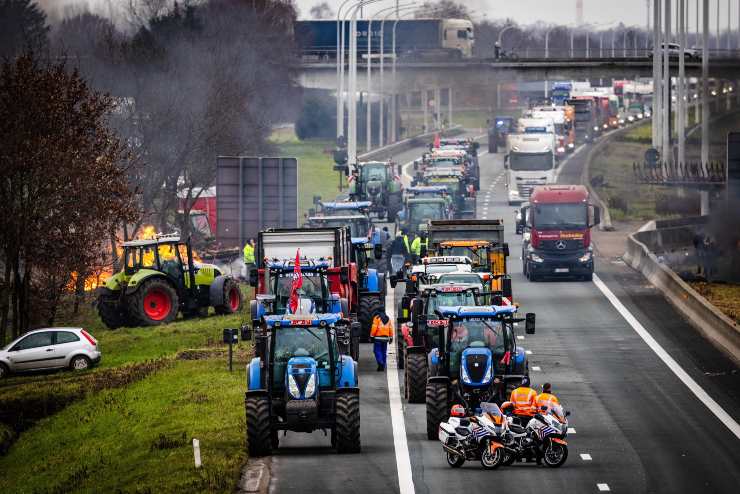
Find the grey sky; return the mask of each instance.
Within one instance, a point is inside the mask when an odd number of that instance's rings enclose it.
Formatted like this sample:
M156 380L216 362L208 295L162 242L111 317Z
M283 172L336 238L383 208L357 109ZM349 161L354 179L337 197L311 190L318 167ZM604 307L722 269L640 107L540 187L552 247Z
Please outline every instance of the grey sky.
M474 18L503 19L509 17L519 23L528 24L540 21L548 23L569 24L576 21L576 0L457 0L469 6L473 13ZM605 25L622 22L628 25L646 26L647 0L583 0L585 22ZM49 10L58 15L71 5L88 5L99 14L107 15L128 4L130 0L37 0ZM308 18L310 8L323 0L294 0L302 18ZM727 0L720 0L721 30L727 29ZM732 22L733 29L737 29L738 17L738 0L731 0L732 10L729 17ZM695 25L695 10L696 0L686 0L689 7L689 25L692 30ZM710 0L710 29L714 29L716 16L717 0ZM375 5L367 7L370 13L394 4L394 0L383 0ZM326 0L335 11L343 0ZM402 4L410 0L399 0ZM420 4L425 0L415 0ZM649 0L652 9L653 0ZM672 0L676 6L678 1Z

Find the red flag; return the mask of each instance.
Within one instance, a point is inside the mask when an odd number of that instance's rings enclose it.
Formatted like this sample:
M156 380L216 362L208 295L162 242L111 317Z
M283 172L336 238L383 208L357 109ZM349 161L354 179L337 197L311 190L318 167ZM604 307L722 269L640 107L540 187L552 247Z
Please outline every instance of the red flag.
M440 148L441 144L440 134L435 134L433 147L436 148Z
M500 362L501 364L505 365L509 365L511 357L510 351L506 351L503 357Z
M289 308L293 314L297 313L299 306L299 299L298 295L297 290L302 287L303 281L300 263L300 251L298 248L296 255L292 282L291 291L289 302Z

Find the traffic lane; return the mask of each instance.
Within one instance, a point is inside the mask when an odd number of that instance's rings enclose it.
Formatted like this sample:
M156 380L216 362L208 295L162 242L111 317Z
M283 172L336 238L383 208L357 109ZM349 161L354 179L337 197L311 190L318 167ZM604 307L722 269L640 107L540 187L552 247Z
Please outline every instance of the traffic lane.
M555 335L548 339L548 328L540 318L538 332L535 336L525 336L519 327L518 332L523 339L517 342L531 351L530 366L538 366L542 371L532 371L532 378L541 385L543 377L553 382L559 395L570 409L571 405L583 409L588 415L582 421L580 415L571 416L572 422L581 424L576 436L570 437L571 455L564 466L556 470L548 469L531 464L520 464L507 468L502 468L496 473L486 471L477 463L468 463L460 471L448 468L439 442L426 440L425 405L406 405L407 436L410 446L416 492L441 492L452 489L489 489L493 481L503 489L511 488L521 492L541 492L543 484L557 492L592 492L598 484L609 478L609 470L616 468L635 473L640 467L629 459L635 455L621 455L630 445L616 442L611 443L620 454L594 453L603 437L589 431L597 431L597 423L608 423L608 414L601 407L587 407L587 400L578 399L592 394L587 382L571 362L562 362L558 365L544 365L548 357L556 358L564 353L563 342ZM513 209L508 204L503 182L494 183L503 170L501 154L481 158L482 185L478 203L481 218L483 208L488 202L489 218L504 218L506 236L513 254L520 248L520 238L513 233ZM521 289L526 282L522 276L517 261L509 263L514 279L515 299L524 303L523 310L534 309L534 305L527 302L527 293ZM585 462L579 458L581 453L593 455L594 460ZM491 192L487 202L484 191ZM625 483L623 487L631 487L634 483ZM609 429L618 429L613 423ZM605 455L614 457L605 461ZM617 488L620 483L612 483Z
M377 365L372 352L372 344L361 344L359 364L361 435L362 450L360 454L338 455L330 445L330 436L317 431L310 434L290 432L285 436L280 435L280 446L274 453L272 458L270 491L276 493L298 492L313 493L376 493L398 492L398 485L393 436L389 421L389 404L386 372L376 372Z

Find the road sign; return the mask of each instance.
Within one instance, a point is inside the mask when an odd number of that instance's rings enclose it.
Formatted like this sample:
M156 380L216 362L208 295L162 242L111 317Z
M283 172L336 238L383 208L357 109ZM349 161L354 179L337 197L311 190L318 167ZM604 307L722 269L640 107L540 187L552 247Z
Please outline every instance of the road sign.
M297 160L292 158L234 157L222 156L217 158L217 240L225 247L242 247L249 238L256 238L259 231L270 227L297 228Z
M645 162L650 166L654 167L658 165L660 158L660 152L655 148L649 148L644 155Z

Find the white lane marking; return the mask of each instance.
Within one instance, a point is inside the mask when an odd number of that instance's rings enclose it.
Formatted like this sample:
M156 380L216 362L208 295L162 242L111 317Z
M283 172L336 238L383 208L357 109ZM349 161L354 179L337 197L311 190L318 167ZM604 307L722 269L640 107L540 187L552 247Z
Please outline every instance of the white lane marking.
M523 340L526 338L522 335L517 335L517 339L522 340Z
M629 324L651 349L701 402L740 440L740 425L674 360L629 311L598 276L594 273L593 282L596 286Z
M398 372L396 349L396 344L391 344L388 349L387 364L386 370L391 416L394 446L400 494L414 494L414 487L402 405ZM386 308L391 307L391 320L396 321L395 288L389 287L386 297Z
M538 366L533 366L532 369L534 371L541 371L541 368Z
M584 461L592 461L592 458L590 454L580 454L581 459Z
M576 429L571 427L567 428L567 434L576 434Z
M599 491L605 492L606 491L610 491L608 484L604 483L597 483L597 487Z
M530 350L525 350L525 354L530 355L532 354L532 351Z

